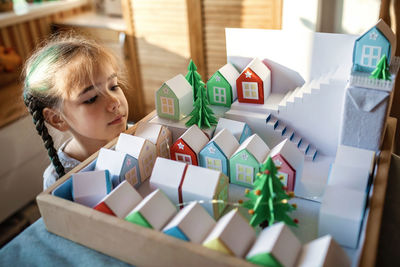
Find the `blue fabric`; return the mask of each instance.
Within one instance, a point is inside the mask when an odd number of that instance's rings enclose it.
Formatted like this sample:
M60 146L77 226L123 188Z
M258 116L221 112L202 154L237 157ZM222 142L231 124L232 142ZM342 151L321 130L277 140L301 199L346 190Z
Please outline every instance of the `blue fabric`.
M73 242L48 232L45 227L43 219L38 220L0 250L0 266L58 266L94 266L98 267L105 266L118 266L122 267L133 266L106 255Z

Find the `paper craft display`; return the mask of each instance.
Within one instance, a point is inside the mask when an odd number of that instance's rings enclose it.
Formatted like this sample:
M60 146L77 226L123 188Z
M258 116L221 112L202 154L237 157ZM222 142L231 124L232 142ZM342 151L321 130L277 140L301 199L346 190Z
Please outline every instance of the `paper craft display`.
M340 186L327 186L320 207L318 227L318 236L331 235L340 245L352 248L357 248L361 224L363 217L366 203L365 202L367 197L366 193Z
M164 233L175 237L183 240L199 244L204 240L209 232L213 229L216 224L214 220L200 204L196 202L192 202L180 211L168 224L163 230Z
M351 267L351 262L347 254L336 242L330 235L326 235L310 242L302 246L301 251L298 257L296 265L298 267L335 267L339 266L344 267Z
M269 68L258 58L254 58L243 70L239 76L236 81L238 100L241 103L245 103L264 104L264 101L267 99L271 92L271 72Z
M157 158L150 180L151 185L164 191L169 198L176 204L188 203L192 201L197 201L204 200L204 203L201 203L204 208L215 218L219 218L226 206L226 202L228 201L228 178L222 172L199 167L161 158Z
M112 182L114 188L120 183L126 179L132 186L138 187L141 183L138 160L130 155L129 154L104 148L101 148L99 152L98 157L96 161L95 170L109 170Z
M287 188L287 191L294 191L296 181L301 179L304 163L304 154L299 150L297 146L288 139L285 139L271 150L269 156L273 159L274 163L278 168L278 175L282 182Z
M221 106L230 107L233 102L237 99L236 81L240 74L232 64L228 63L222 67L216 72L215 72L207 82L207 94L211 105L217 105Z
M249 137L253 134L252 131L248 125L244 122L237 121L223 118L220 118L216 127L214 134L215 135L220 131L223 129L226 129L232 133L239 143L240 144L242 143Z
M137 159L139 165L139 169L141 182L145 181L146 179L150 177L154 163L156 159L156 146L150 141L143 138L123 133L121 133L118 139L115 149L116 151L120 151L128 154ZM133 177L133 179L137 177Z
M161 190L157 189L144 198L125 218L125 220L135 224L140 225L144 227L153 229L157 230L161 230L170 220L178 212L176 207Z
M301 249L301 243L288 227L283 223L277 223L262 230L254 244L246 256L246 260L255 264L263 266L281 266L290 267L294 266L298 255Z
M95 209L104 213L119 217L120 218L125 218L129 212L133 210L139 203L143 199L139 193L133 188L131 184L126 181L124 181L116 187L113 191L102 199L94 208Z
M255 179L255 175L259 172L259 168L260 164L264 162L270 150L263 140L256 134L253 134L252 136L245 140L233 154L233 155L230 159L230 183L236 184L248 187L252 187L254 183Z
M252 227L249 225L247 220L241 215L236 208L225 215L221 218L219 220L214 228L204 241L203 246L228 254L233 255L237 257L244 257L253 243L256 238L256 234Z
M94 171L82 172L76 173L72 175L72 197L74 201L78 203L89 207L93 207L103 199L107 194L111 192L112 186L109 171L104 170L102 171Z
M370 176L369 169L364 169L360 167L356 166L339 164L337 163L332 163L331 168L328 179L328 185L335 185L340 186L367 193L367 188L369 181Z
M216 135L208 143L199 153L200 157L200 166L203 167L219 171L223 173L229 177L229 159L239 146L238 142L232 134L227 129L223 129Z
M178 75L167 81L156 91L155 96L155 101L157 113L158 116L164 118L178 121L184 118L189 115L193 108L193 91L192 87L182 74L178 74Z
M336 164L349 165L363 169L368 171L370 176L373 174L375 163L375 151L357 148L343 145L339 145L337 149L335 161Z
M151 123L142 123L138 125L138 126L135 132L135 136L141 137L146 139L155 144L156 148L156 155L165 158L170 158L170 148L172 145L172 134L170 130L166 127L162 125Z
M381 19L377 23L377 24L363 34L355 41L353 53L353 69L356 71L366 72L371 73L376 67L378 62L384 54L388 59L388 66L395 55L396 47L396 36L388 25Z
M340 137L339 144L377 151L379 150L383 138L384 126L385 128L390 96L390 92L382 90L377 90L366 88L348 86L345 92L345 96L342 114L342 119L340 131Z
M172 146L170 150L171 154L171 159L193 165L198 165L199 161L199 153L202 148L206 145L209 140L208 138L197 125L193 125L184 132L184 134L179 137Z

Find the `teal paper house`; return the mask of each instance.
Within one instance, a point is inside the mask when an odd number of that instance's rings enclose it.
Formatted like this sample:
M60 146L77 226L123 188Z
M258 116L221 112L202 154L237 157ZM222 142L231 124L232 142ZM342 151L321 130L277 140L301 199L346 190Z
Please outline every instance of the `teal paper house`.
M230 159L230 183L236 184L252 188L254 183L256 174L259 172L260 164L265 161L270 150L268 146L265 143L257 134L253 134L242 143Z
M208 80L207 85L207 93L210 104L213 105L223 106L230 107L232 103L236 100L237 96L236 84L236 80L240 75L233 65L228 63L221 68Z
M238 142L232 134L227 129L223 129L211 140L208 143L199 153L200 157L200 166L203 167L219 171L223 173L229 177L229 159L239 146Z
M384 54L388 59L388 65L390 65L391 60L395 54L396 44L396 40L395 36L393 32L390 28L383 20L379 20L377 24L362 35L355 41L353 53L353 70L355 71L366 72L370 73L376 68L377 64Z
M193 91L191 86L188 82L183 75L180 74L164 83L156 92L155 97L156 108L158 116L164 118L178 121L189 115L193 108Z

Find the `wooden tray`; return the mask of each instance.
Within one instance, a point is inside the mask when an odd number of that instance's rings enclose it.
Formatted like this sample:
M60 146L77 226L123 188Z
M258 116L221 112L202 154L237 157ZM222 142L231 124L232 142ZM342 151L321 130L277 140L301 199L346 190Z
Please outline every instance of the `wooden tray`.
M159 232L132 224L116 217L101 213L92 209L58 197L51 195L53 190L68 179L71 174L79 171L95 159L99 153L95 153L37 197L37 201L42 216L48 231L108 255L137 266L242 266L256 266L244 260L224 254L204 247L200 245L182 241ZM394 138L394 134L396 123L395 119L389 118L382 151L374 184L368 221L366 226L365 241L361 246L362 254L359 264L363 266L374 266L376 254L388 174ZM152 112L141 121L148 121L156 114ZM105 147L111 148L116 142L116 138ZM136 127L132 126L127 132L134 133Z

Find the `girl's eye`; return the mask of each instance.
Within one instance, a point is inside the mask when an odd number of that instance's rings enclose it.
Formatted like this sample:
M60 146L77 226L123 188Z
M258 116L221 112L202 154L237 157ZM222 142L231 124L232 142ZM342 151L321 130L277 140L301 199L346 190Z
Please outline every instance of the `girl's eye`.
M95 102L98 96L97 95L93 97L83 102L86 104L91 104Z
M115 91L119 89L119 85L115 85L110 88L111 91Z

